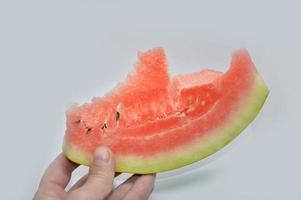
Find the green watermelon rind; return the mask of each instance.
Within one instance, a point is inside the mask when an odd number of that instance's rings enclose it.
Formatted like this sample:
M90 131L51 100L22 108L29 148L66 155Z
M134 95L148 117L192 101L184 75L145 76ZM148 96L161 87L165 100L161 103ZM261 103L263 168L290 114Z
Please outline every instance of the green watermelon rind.
M165 153L158 153L157 155L153 155L149 157L144 156L134 155L115 157L116 161L116 172L134 173L143 174L156 173L170 170L182 167L193 163L203 159L217 152L229 143L241 133L255 118L261 109L269 93L269 90L261 77L257 74L255 79L253 88L249 95L242 99L240 103L241 108L235 113L225 122L206 138L201 138L200 141L194 141L194 143L180 147L172 151ZM77 163L88 166L90 165L91 157L91 153L82 152L71 145L70 146L66 140L63 146L64 154L71 160Z

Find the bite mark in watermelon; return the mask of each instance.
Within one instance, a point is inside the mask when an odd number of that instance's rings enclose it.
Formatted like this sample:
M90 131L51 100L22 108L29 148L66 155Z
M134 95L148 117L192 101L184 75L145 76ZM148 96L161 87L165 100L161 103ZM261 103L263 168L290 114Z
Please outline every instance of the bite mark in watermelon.
M95 98L90 102L67 110L67 126L63 148L65 155L74 162L85 165L90 165L90 161L94 151L98 146L105 145L112 149L115 155L117 172L139 173L143 174L161 172L181 167L198 161L216 152L235 138L257 115L268 96L269 90L257 71L247 51L243 49L234 52L229 70L224 73L211 70L205 70L191 74L169 77L165 54L162 48L156 48L138 55L139 59L134 71L127 77L126 81L120 84L102 98Z

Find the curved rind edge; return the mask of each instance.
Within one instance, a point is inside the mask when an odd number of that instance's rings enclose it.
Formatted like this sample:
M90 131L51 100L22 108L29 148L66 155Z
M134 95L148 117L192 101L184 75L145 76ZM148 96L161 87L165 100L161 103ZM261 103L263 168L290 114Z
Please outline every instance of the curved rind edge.
M121 172L143 174L156 173L170 170L182 167L203 159L215 153L224 147L241 133L255 118L261 109L269 93L269 90L259 74L257 75L253 89L246 103L242 103L240 107L243 108L234 114L233 114L231 119L226 122L223 126L216 129L209 137L200 139L202 141L196 141L192 144L181 147L166 153L162 153L148 157L134 155L115 157L116 163L116 172ZM88 166L90 165L91 157L90 153L83 152L73 147L65 141L63 147L64 154L71 160L76 163Z

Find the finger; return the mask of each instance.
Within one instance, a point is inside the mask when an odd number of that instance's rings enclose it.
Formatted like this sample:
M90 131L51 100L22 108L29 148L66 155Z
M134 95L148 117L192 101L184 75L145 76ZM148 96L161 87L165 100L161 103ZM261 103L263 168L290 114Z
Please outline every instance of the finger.
M154 174L150 174L148 175L140 175L137 179L134 184L123 199L124 200L143 200L148 198L154 188L155 176Z
M83 186L86 181L88 177L88 174L85 175L78 180L70 189L69 191L72 191L79 188ZM115 177L119 176L121 173L115 173Z
M138 179L139 175L134 175L132 176L123 183L120 185L115 189L114 190L107 199L108 200L120 200L125 197L125 196L130 190L134 184L137 179Z
M70 191L72 191L81 187L84 185L88 177L88 174L85 175L78 180L69 190ZM122 173L115 173L115 176L113 177L116 177L120 175Z
M112 153L111 150L106 147L101 147L96 150L93 159L92 165L90 168L89 174L85 183L79 190L89 194L89 196L98 196L101 200L101 198L105 198L111 191L113 186L113 182L115 171L115 161Z
M51 186L56 186L60 187L64 189L70 180L72 172L78 167L78 164L76 164L71 161L70 161L61 153L49 166L43 176L39 187L42 188L47 188Z

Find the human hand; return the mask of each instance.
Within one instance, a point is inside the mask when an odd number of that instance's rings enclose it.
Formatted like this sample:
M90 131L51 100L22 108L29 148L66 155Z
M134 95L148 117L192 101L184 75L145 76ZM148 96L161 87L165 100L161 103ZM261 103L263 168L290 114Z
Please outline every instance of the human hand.
M56 200L144 200L148 198L154 187L155 175L134 175L116 188L113 190L113 178L119 174L115 174L115 162L113 154L111 150L105 147L100 147L95 152L93 159L93 161L88 174L84 176L76 183L72 187L69 191L65 191L65 188L70 180L72 172L78 167L78 165L70 161L62 154L61 154L50 164L42 178L38 190L35 195L34 200L49 200L47 199Z

